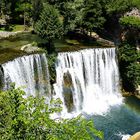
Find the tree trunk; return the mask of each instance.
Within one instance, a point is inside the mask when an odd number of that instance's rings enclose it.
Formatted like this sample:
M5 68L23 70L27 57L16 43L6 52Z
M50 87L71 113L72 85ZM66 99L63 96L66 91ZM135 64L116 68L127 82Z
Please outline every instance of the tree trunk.
M24 6L24 31L26 31L27 30L26 25L26 9L25 11L26 7L26 3Z
M48 41L48 47L47 48L48 54L52 54L50 53L54 52L55 49L53 40L51 39L49 40Z
M24 31L26 31L26 19L25 10L24 13Z

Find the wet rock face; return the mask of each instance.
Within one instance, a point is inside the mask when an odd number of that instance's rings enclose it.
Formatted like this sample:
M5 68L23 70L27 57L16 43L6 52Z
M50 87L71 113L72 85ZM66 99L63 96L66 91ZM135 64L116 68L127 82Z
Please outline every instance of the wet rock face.
M140 86L139 84L136 90L136 95L135 93L136 97L138 97L140 100Z
M64 101L67 108L68 112L72 112L74 109L73 97L73 93L72 89L68 88L65 88L63 89L64 93Z
M32 44L28 44L23 46L22 45L21 50L27 53L31 53L36 52L40 50L37 46L33 46Z
M2 66L0 64L0 91L3 87L3 83L4 81L3 78L4 80L3 76L4 74Z
M132 16L139 17L140 19L140 10L136 9L138 8L133 8L131 11L126 13L125 16Z
M71 76L69 72L65 73L63 78L64 86L65 87L70 88L72 85L72 80Z
M65 72L63 79L64 85L63 89L64 97L65 105L67 106L68 112L72 112L74 108L73 99L73 91L72 80L71 76L69 72L67 72L66 74Z

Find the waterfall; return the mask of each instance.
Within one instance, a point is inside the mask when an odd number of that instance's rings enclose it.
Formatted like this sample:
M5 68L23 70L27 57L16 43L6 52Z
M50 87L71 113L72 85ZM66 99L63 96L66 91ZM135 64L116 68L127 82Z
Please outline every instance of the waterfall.
M73 52L59 53L58 56L56 66L56 71L57 77L56 82L54 85L55 98L59 98L62 100L63 104L63 115L85 112L89 114L102 114L109 110L110 106L121 104L122 100L122 98L120 94L119 93L119 75L118 68L116 60L116 55L115 48L98 48L94 49L90 49L82 50L77 52Z
M2 65L4 76L4 89L8 89L10 85L11 82L14 82L16 85L16 87L20 87L21 88L25 91L27 96L30 95L44 94L49 94L50 92L50 85L47 60L45 54L32 54L32 55L20 57L6 63Z
M63 103L63 110L61 115L65 115L64 116L82 113L84 112L90 114L103 114L107 112L110 108L110 106L118 105L122 103L122 98L119 92L119 74L117 65L115 48L97 48L95 49L88 49L75 52L71 52L59 53L57 58L56 67L56 83L52 86L54 86L54 98L60 98ZM32 54L32 55L20 57L1 65L0 70L0 77L2 77L1 83L4 84L4 89L8 89L11 82L15 82L16 87L20 87L29 95L35 95L39 94L43 95L50 94L50 86L47 59L45 54Z

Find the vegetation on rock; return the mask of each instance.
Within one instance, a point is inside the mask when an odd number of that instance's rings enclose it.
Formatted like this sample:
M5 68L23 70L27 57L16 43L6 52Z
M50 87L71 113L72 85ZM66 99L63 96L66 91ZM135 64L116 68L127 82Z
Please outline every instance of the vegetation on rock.
M130 92L134 92L140 83L140 64L138 63L139 55L136 49L136 47L131 44L127 43L129 42L125 42L121 44L119 48L119 54L120 70L122 78L122 82L123 86L125 89L125 90Z
M121 24L126 27L131 27L140 29L140 17L129 16L125 16L121 18L120 21Z

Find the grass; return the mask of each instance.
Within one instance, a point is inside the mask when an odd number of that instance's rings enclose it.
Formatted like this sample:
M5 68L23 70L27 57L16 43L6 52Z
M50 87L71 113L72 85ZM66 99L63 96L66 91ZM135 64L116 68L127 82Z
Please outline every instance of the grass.
M73 40L67 39L65 40L67 44L74 45L78 45L81 44L77 41L79 40Z
M130 27L128 26L133 27L137 28L135 29L140 28L140 18L139 17L131 16L125 16L121 18L120 21L121 24L127 27L127 26Z
M0 31L5 31L5 29L6 28L2 27L1 26Z
M79 41L75 39L76 40L72 39L73 40L69 39L64 39L66 40L56 40L55 43L55 48L57 52L65 52L69 51L68 52L81 50L81 49L96 48L109 48L114 46L109 45L109 44L102 41L96 41L98 40L91 42L86 42L82 43L84 42L79 42Z
M13 25L12 30L12 32L23 31L24 31L25 28L24 25ZM32 27L27 27L27 31L31 31L32 29Z
M30 55L20 50L21 48L21 46L29 44L37 45L36 44L41 42L45 42L45 40L41 39L41 38L34 34L32 34L28 32L26 33L22 33L18 34L15 36L10 37L5 39L1 39L0 42L0 64L1 64L14 59L14 58L19 57L25 55ZM41 50L38 52L38 51L34 53L38 53L43 52L43 49L41 52Z
M16 49L7 48L5 49L1 49L0 52L0 64L2 64L8 61L12 60L17 57L24 55L25 55L25 53L21 51Z
M0 31L6 31L15 32L20 31L24 31L25 28L24 25L12 24L13 25L2 27L1 26ZM32 29L32 27L27 27L27 31L31 31Z
M24 31L25 28L24 25L13 25L12 28L12 32L23 31Z
M22 51L18 48L8 48L4 49L1 49L0 52L0 64L6 63L7 61L11 61L16 58L19 57L26 55L34 54L39 53L43 53L44 51L43 50L39 50L39 51L33 53L31 52L32 53L27 53L23 51Z
M20 47L27 44L32 44L30 43L36 42L36 44L41 42L45 42L45 40L41 39L41 38L34 34L28 33L22 33L18 34L14 36L4 39L1 39L0 42L0 49L5 48L13 48Z

